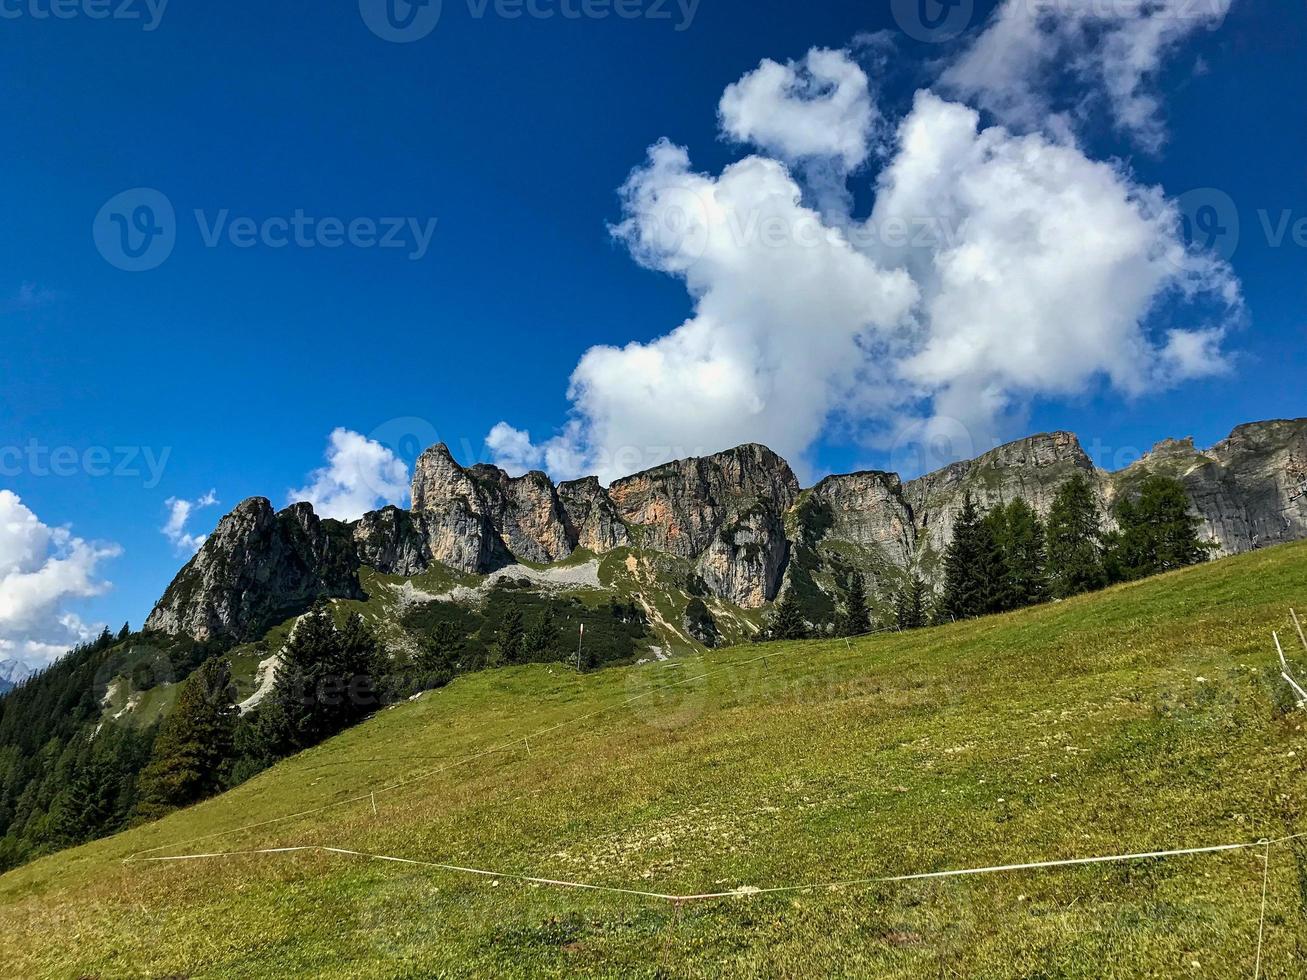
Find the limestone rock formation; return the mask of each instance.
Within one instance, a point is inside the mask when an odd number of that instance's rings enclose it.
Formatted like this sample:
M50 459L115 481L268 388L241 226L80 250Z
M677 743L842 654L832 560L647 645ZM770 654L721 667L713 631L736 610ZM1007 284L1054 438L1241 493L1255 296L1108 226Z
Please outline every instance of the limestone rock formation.
M1062 484L1078 471L1097 483L1101 483L1101 475L1075 435L1066 431L1034 436L1001 446L973 460L956 463L905 484L904 497L912 510L920 548L940 555L951 540L954 521L962 509L966 494L970 493L978 506L985 510L1019 497L1025 499L1042 517L1047 514Z
M420 574L428 569L432 561L427 539L425 520L422 516L393 506L367 514L352 526L352 534L359 562L383 573L408 577Z
M596 477L588 477L583 479L561 483L556 490L563 509L569 536L577 548L585 549L596 554L603 554L632 543L629 533L607 492Z
M599 556L620 548L639 548L641 568L658 555L716 598L752 609L773 600L787 579L821 614L832 613L840 582L852 571L864 572L872 592L883 596L908 569L931 577L968 492L983 509L1020 497L1046 515L1060 486L1075 473L1085 473L1100 494L1108 528L1111 505L1155 472L1181 480L1206 528L1224 555L1307 537L1307 419L1243 425L1213 448L1200 452L1190 440L1166 440L1133 465L1115 474L1098 470L1071 433L1058 432L1026 438L903 484L894 474L869 472L830 477L803 493L788 463L762 445L748 445L700 459L680 460L616 481L606 490L594 477L554 486L541 472L514 478L492 465L460 466L442 444L426 451L415 464L411 511L389 506L348 525L318 518L308 503L275 513L265 498L248 499L227 516L170 586L147 621L147 628L202 638L249 639L323 597L361 597L358 570L364 564L385 573L411 577L438 563L466 573L483 574L518 560L544 564L561 561L580 547Z
M720 597L747 607L757 607L775 597L788 548L783 529L783 516L799 497L799 484L788 464L765 446L746 445L710 457L681 460L612 483L608 494L622 520L639 530L641 547L697 561L700 575Z
M308 503L299 503L276 514L266 498L250 498L223 518L198 552L174 580L145 623L146 629L190 636L198 640L225 639L240 641L256 638L281 620L301 612L319 598L364 598L358 580L359 562L348 527L336 521L319 519Z

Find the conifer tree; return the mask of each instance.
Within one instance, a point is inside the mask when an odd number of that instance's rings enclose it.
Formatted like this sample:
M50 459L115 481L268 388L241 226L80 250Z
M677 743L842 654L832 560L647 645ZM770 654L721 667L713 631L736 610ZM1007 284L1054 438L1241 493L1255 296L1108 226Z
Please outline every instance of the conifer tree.
M774 640L799 640L808 638L808 628L800 609L796 592L792 587L784 594L771 622L769 630L770 638Z
M352 614L343 630L336 630L329 605L321 602L297 621L283 652L272 699L275 703L274 718L279 711L285 721L288 741L296 749L315 745L363 717L377 706L378 654L375 637L358 614Z
M338 635L337 658L335 665L345 695L333 715L333 734L359 721L379 706L381 667L381 654L376 635L357 612L351 615Z
M1078 473L1061 487L1050 511L1047 530L1047 558L1052 594L1059 599L1102 588L1107 582L1103 551L1104 542L1098 505L1092 486L1083 474Z
M447 621L439 622L431 633L422 638L414 665L422 677L422 685L426 687L442 686L452 680L457 670L457 661L461 645L461 639L455 625Z
M1126 496L1117 505L1115 511L1120 530L1111 538L1109 564L1116 578L1132 580L1200 563L1210 556L1210 545L1203 543L1197 534L1202 521L1191 513L1189 499L1182 485L1173 478L1157 475L1144 479L1136 500Z
M926 583L917 575L897 593L895 608L895 617L897 629L904 631L924 627L928 619Z
M993 522L983 517L969 493L965 496L963 509L954 523L953 536L944 558L945 582L938 615L942 621L959 620L1001 611L1007 607L1006 583L1007 571L1001 546L995 534Z
M1016 498L1004 507L997 509L992 516L995 534L1003 553L1007 573L1005 606L1011 610L1041 603L1048 599L1049 585L1047 576L1046 529L1033 509L1023 498Z
M553 610L551 606L547 606L527 631L522 642L526 659L531 660L540 658L548 652L554 643L557 631L554 623Z
M840 635L848 637L865 635L871 631L871 618L868 606L864 575L860 572L855 572L849 576L845 589L843 611L837 623L837 631Z
M522 611L515 605L510 605L495 632L495 645L501 662L509 664L522 662L525 635Z
M164 723L155 744L152 759L141 775L139 813L150 818L203 799L220 789L233 756L237 711L234 701L230 662L224 658L213 658L197 669L184 685L173 710Z

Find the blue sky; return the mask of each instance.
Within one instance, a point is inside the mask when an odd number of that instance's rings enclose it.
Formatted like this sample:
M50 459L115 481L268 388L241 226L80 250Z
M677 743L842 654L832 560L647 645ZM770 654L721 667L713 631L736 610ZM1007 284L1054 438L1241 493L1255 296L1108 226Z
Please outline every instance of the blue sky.
M1031 88L1014 108L997 67L960 74L967 54L998 22L994 3L962 4L946 39L922 40L910 4L630 0L627 17L562 16L616 8L540 0L532 17L507 1L445 0L431 33L403 44L376 35L376 4L133 2L103 20L94 0L73 3L53 18L48 0L5 0L0 21L0 125L7 136L0 259L0 434L11 529L0 544L0 660L55 648L76 630L102 622L139 624L186 555L162 532L172 499L197 501L213 490L219 503L196 509L184 533L203 534L238 500L257 493L283 505L294 488L312 488L333 430L361 433L405 455L438 436L471 463L498 422L532 438L499 443L498 459L570 470L622 468L603 452L616 443L718 449L717 440L781 442L807 477L864 466L912 465L898 433L948 414L978 447L1036 430L1073 429L1105 464L1124 462L1162 437L1190 435L1209 445L1244 420L1303 415L1304 309L1307 204L1301 51L1307 35L1304 5L1201 0L1147 67L1128 107L1110 100L1120 65L1072 78L1054 69L1139 26L1096 23L1046 43L1055 66L1023 72ZM809 364L830 408L805 430L774 390L738 392L745 405L769 403L757 416L682 399L678 381L663 392L673 431L658 439L659 414L633 420L621 393L649 350L588 361L585 397L568 399L568 379L595 345L655 344L687 320L727 317L731 344L768 346L780 331L822 331L827 312L788 292L773 303L771 265L737 277L728 254L688 284L674 256L633 256L653 214L634 195L659 189L645 152L660 137L684 149L710 195L728 192L723 169L754 154L787 169L815 213L833 182L800 143L852 124L867 154L837 163L834 227L871 214L878 175L896 158L896 134L920 88L981 112L981 124L1075 148L1076 160L1108 165L1131 188L1160 188L1229 266L1207 274L1198 302L1150 301L1140 331L1161 345L1168 329L1219 330L1219 369L1172 371L1163 355L1139 377L1032 362L1025 374L948 368L949 351L870 354L858 378L832 382ZM766 57L789 79L812 82L812 48L841 52L854 108L873 107L865 133L855 111L805 129L806 104L779 130L782 106L754 72ZM133 222L136 188L152 188L175 209L175 247L157 267L134 273L114 265L112 211ZM329 240L357 220L355 244L272 247L298 212ZM740 82L740 117L724 124L718 101ZM383 458L365 491L402 482ZM1217 281L1238 284L1238 310L1216 300ZM402 219L395 249L373 245L392 219ZM1121 122L1148 97L1158 103L1142 124ZM239 218L267 231L242 248ZM798 310L776 329L756 326L779 309ZM1096 316L1069 299L1053 317ZM818 78L807 94L820 103L836 86ZM896 344L903 316L876 343ZM1001 407L968 414L983 394Z

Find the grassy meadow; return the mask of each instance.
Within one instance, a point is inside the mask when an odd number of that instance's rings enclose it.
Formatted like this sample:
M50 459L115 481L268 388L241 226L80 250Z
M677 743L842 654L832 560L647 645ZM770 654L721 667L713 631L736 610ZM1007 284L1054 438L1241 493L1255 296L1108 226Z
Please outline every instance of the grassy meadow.
M46 858L0 877L0 975L8 977L894 977L1069 978L1253 976L1263 885L1261 849L1126 863L751 895L749 890L1011 863L1246 842L1307 832L1307 712L1295 710L1275 660L1270 630L1288 634L1300 677L1307 663L1287 615L1291 605L1307 612L1307 544L1251 554L1055 605L948 627L852 640L738 646L691 658L577 674L560 665L489 670L403 704L205 804L108 839ZM1271 849L1262 977L1307 977L1307 838ZM319 852L153 863L140 858L314 845L671 895L744 890L738 897L682 905L634 895L576 890Z

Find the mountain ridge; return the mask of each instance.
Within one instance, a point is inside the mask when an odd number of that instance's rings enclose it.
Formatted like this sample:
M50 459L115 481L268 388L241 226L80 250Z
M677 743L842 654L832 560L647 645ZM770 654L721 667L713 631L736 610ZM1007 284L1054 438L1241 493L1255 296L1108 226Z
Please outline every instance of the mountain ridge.
M1246 423L1211 449L1198 451L1192 439L1163 440L1139 460L1115 473L1097 468L1073 432L1034 434L905 482L898 474L875 470L831 475L804 490L787 461L763 445L751 443L710 455L673 461L602 485L594 476L555 484L539 470L515 477L490 464L460 465L444 443L424 451L414 468L410 510L389 506L348 523L317 518L310 504L298 503L275 513L267 498L249 498L225 516L194 558L179 573L145 622L148 629L200 639L248 640L319 598L360 599L359 569L366 566L384 575L412 577L439 566L478 576L518 564L552 565L582 553L600 556L626 549L669 556L682 564L680 587L690 594L707 594L743 609L760 609L790 586L807 593L813 609L832 604L843 577L860 570L882 596L909 573L932 579L966 495L985 508L1020 496L1045 515L1059 487L1076 472L1093 481L1110 528L1111 505L1146 475L1160 471L1181 480L1219 555L1307 537L1307 419Z

